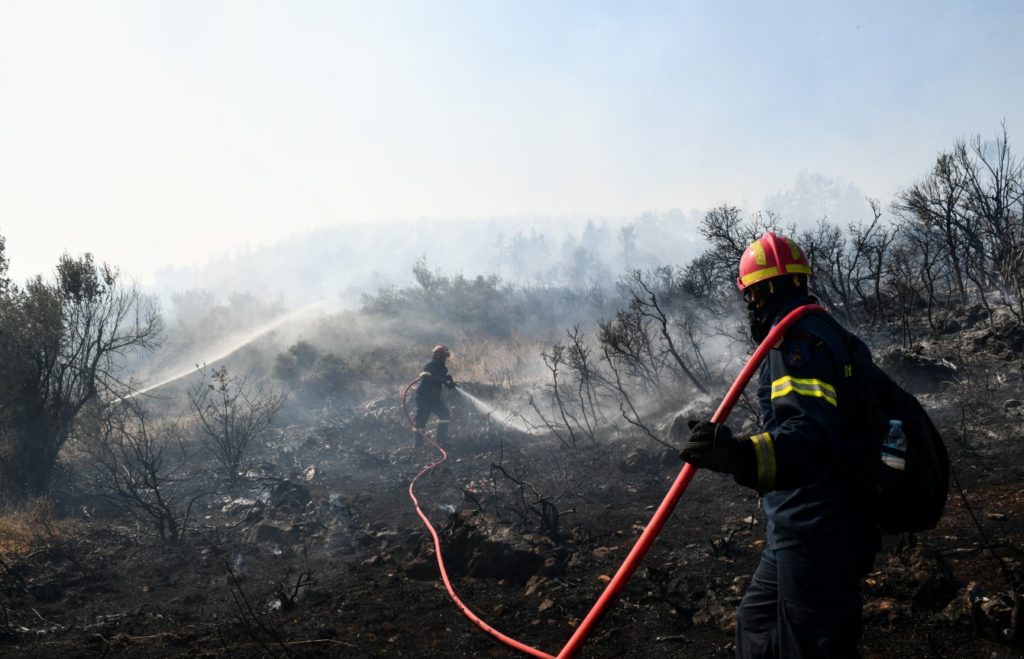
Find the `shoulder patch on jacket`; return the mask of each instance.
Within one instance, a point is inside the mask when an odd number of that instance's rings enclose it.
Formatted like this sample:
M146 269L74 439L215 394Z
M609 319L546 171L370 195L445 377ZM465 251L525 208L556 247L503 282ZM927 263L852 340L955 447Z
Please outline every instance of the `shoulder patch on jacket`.
M786 340L781 347L784 364L795 368L802 367L810 363L812 355L809 342L805 339L801 338Z

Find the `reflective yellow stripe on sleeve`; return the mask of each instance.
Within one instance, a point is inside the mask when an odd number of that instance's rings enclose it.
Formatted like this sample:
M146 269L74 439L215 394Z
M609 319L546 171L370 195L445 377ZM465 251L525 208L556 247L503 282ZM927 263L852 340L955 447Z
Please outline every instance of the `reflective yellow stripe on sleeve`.
M804 396L822 398L832 405L837 407L836 392L833 386L818 379L810 379L794 378L790 376L785 376L772 382L771 393L771 400L793 393Z
M774 489L776 476L776 463L772 438L769 432L765 432L750 437L754 446L756 459L759 489L763 491Z
M419 374L420 379L421 378L426 377L430 377L431 375L431 373L426 371L424 371Z

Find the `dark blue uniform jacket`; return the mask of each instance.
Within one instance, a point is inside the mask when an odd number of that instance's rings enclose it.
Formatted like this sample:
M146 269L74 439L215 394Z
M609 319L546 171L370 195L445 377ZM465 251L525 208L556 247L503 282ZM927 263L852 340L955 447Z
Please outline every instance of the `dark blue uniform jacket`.
M767 542L771 549L784 548L835 532L848 533L855 543L862 539L869 546L877 543L875 527L863 514L852 481L868 459L857 413L858 399L852 374L851 361L844 338L823 314L813 313L804 316L788 330L783 340L762 363L759 373L758 400L763 421L763 432L752 437L757 463L758 487L764 494L763 502L768 522ZM793 309L814 300L802 299L792 303L780 312L776 322Z
M436 359L433 359L425 365L419 375L421 379L416 391L416 399L425 401L440 400L443 385L452 379L445 364Z

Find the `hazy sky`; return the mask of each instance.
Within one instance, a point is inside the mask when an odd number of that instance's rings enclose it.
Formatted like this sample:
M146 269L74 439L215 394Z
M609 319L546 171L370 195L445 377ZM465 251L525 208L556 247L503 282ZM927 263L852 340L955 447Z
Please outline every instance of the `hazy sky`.
M589 215L612 218L674 208L703 210L723 201L757 210L765 197L788 189L802 169L841 179L884 201L928 171L937 152L970 135L994 136L1005 119L1012 146L1024 144L1024 4L1018 1L809 2L429 1L50 2L0 0L0 234L6 236L15 279L51 270L60 252L92 251L145 281L159 265L196 263L243 246L272 242L308 228L358 221L510 215Z

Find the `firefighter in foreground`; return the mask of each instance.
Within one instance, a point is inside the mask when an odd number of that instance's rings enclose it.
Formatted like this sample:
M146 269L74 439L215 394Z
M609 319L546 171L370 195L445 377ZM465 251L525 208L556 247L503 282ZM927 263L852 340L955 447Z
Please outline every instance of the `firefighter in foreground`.
M858 428L857 399L849 354L840 335L823 314L809 314L798 320L761 366L757 394L763 431L750 437L735 437L727 425L675 418L671 435L682 444L681 457L695 466L733 475L736 482L762 494L767 523L765 549L737 612L736 657L857 657L861 626L861 581L870 569L881 538L855 491L859 475L870 459ZM811 269L804 253L792 240L767 232L747 248L740 259L738 286L747 305L752 338L758 344L784 315L801 305L816 301L807 293Z
M448 436L450 413L448 406L442 399L442 387L455 388L455 383L445 364L451 353L444 344L433 347L431 361L426 364L419 375L420 379L416 392L416 412L414 420L414 441L416 446L421 446L423 439L422 434L431 414L437 417L436 438L443 442Z

